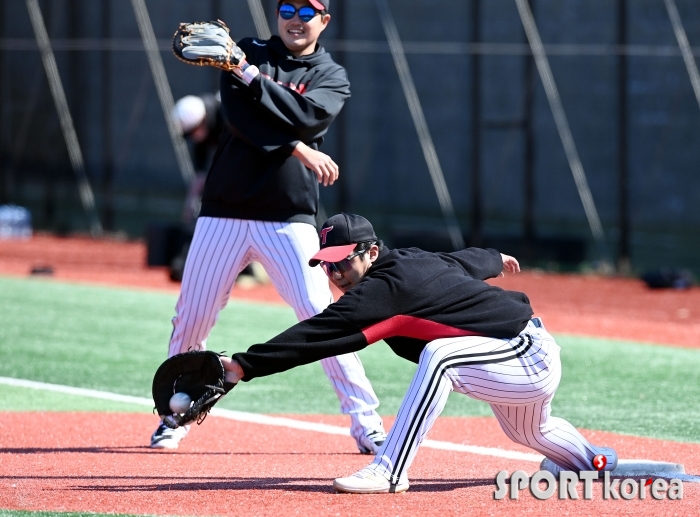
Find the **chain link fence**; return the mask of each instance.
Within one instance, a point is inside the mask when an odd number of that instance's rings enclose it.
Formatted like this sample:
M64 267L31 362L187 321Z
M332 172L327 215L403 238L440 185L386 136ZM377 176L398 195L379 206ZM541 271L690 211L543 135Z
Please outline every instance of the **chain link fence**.
M686 268L700 275L700 111L687 59L700 57L700 4L694 0L673 1L687 41L685 56L666 0L529 0L529 4L591 194L611 258L635 272L664 266ZM467 243L500 246L504 252L522 253L533 266L581 268L601 260L561 136L515 0L391 0L387 1L462 234ZM96 213L104 230L141 238L149 222L179 220L186 191L131 0L38 0L84 161L85 173L94 193ZM320 41L348 69L353 94L322 147L341 165L341 182L321 192L326 213L344 210L369 216L389 244L451 249L448 231L375 0L333 0L331 23ZM0 203L29 207L35 229L65 233L91 230L68 147L25 0L4 0L0 5ZM171 56L171 36L179 22L220 18L229 25L234 39L258 34L249 3L237 0L145 1L173 98L217 90L218 71L188 67ZM272 34L276 33L275 0L261 0Z

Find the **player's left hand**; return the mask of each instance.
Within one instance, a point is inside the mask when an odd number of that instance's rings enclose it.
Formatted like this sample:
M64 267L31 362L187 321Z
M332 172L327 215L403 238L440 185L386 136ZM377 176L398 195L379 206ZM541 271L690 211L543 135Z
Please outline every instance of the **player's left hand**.
M235 360L231 358L224 356L219 356L225 372L225 381L233 384L237 384L245 375L243 370L239 363Z
M515 273L520 272L520 266L518 261L513 257L505 254L501 254L503 265L503 270L500 274L501 277L503 277L505 272Z
M292 154L298 158L303 164L306 167L316 174L318 182L326 186L332 185L339 178L339 168L332 158L324 153L315 150L309 147L300 141L295 148Z

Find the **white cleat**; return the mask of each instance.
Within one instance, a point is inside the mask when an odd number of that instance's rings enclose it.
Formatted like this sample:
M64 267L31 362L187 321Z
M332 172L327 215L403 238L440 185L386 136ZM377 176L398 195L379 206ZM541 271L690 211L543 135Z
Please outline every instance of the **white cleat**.
M335 479L333 485L336 491L346 493L368 494L381 493L398 493L407 491L409 488L409 483L407 479L400 480L396 485L392 485L386 478L369 467L367 467L348 477Z
M386 439L387 435L383 430L376 430L371 432L366 436L362 436L357 442L357 446L361 454L372 455L376 455Z
M177 449L181 440L188 434L189 429L189 425L183 426L176 429L172 429L161 423L151 437L151 442L150 447L156 449Z

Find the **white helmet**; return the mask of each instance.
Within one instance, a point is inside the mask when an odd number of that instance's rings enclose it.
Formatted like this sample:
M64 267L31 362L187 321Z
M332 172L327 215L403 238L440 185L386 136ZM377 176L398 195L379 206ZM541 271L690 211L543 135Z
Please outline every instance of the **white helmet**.
M173 109L172 117L175 122L179 124L185 134L191 131L201 124L204 120L206 115L206 110L204 101L198 96L189 95L178 100Z

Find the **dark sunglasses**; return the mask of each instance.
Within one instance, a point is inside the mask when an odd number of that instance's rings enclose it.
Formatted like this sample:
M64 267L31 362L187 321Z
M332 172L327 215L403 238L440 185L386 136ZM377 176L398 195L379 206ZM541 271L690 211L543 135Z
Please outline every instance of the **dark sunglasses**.
M352 265L350 264L350 260L357 256L363 255L369 250L362 250L353 253L344 259L340 261L334 262L329 262L321 261L320 264L327 276L331 277L334 272L336 272L342 275L342 274L352 269Z
M310 21L318 14L323 14L325 11L318 11L312 7L308 6L301 7L297 10L293 5L284 3L278 7L278 12L280 17L285 20L291 20L297 12L301 20L306 23Z

